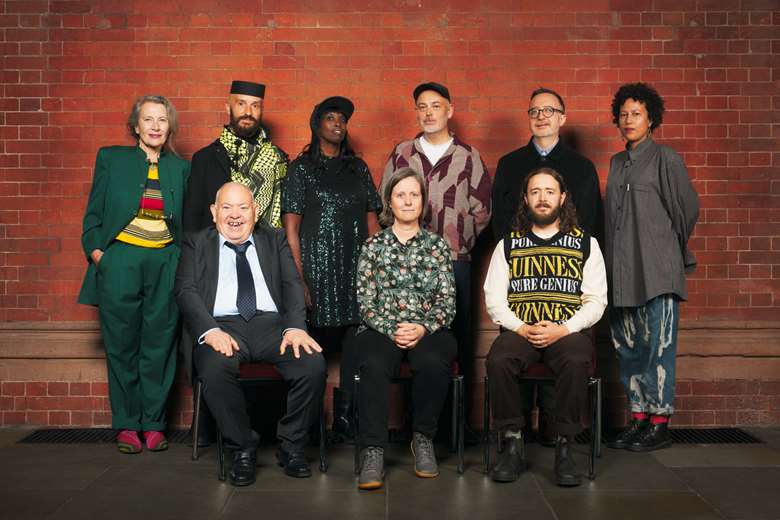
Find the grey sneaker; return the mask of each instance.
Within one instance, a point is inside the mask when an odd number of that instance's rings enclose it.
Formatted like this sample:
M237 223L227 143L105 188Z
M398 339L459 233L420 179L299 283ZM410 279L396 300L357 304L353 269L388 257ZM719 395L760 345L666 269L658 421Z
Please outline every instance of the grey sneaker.
M439 475L438 465L432 440L426 436L418 432L414 432L411 446L412 452L415 458L415 472L418 477L425 478L433 478Z
M365 490L377 489L383 487L384 471L384 448L371 446L364 449L361 455L361 468L358 483L358 488Z

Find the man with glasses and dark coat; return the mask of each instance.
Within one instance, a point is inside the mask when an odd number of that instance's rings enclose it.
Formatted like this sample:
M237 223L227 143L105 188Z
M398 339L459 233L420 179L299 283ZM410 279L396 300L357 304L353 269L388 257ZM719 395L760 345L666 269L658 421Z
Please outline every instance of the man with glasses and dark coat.
M566 123L566 111L564 101L556 91L545 88L539 88L531 93L528 114L532 137L527 145L511 152L500 159L497 166L492 195L492 229L496 240L502 239L511 229L512 223L522 202L521 186L527 174L540 167L549 167L560 173L568 188L568 195L574 204L580 226L592 236L600 240L603 223L602 203L597 172L592 162L563 143L559 136L560 128ZM538 441L548 447L555 446L554 415L554 387L539 385L539 430ZM531 402L526 407L531 409Z

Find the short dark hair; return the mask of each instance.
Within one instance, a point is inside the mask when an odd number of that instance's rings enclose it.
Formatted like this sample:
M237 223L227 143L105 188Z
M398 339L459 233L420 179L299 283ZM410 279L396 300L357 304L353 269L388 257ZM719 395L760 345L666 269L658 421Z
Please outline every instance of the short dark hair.
M562 96L555 91L544 87L540 87L533 91L530 97L529 102L538 95L543 94L550 94L556 97L559 102L561 106L561 110L565 113L565 104Z
M650 129L653 130L659 127L662 122L665 109L664 100L653 87L645 83L638 82L621 85L615 94L612 103L613 124L619 127L619 119L621 107L628 99L632 99L643 104L648 112L648 117L651 123Z
M530 180L535 176L543 174L551 176L558 182L561 193L567 193L559 217L559 228L561 232L568 233L574 228L578 226L578 221L574 204L572 198L568 192L565 181L561 174L554 169L549 167L540 167L533 170L524 178L522 186L522 192L523 198L516 215L513 225L513 230L524 234L530 231L533 224L530 210L525 200Z
M408 167L396 169L389 177L382 190L382 199L383 207L379 216L379 223L383 226L391 226L394 222L394 217L390 203L393 189L399 183L403 180L410 177L414 177L419 182L422 198L422 210L418 220L421 222L426 212L428 199L427 186L425 180L421 174L413 169Z

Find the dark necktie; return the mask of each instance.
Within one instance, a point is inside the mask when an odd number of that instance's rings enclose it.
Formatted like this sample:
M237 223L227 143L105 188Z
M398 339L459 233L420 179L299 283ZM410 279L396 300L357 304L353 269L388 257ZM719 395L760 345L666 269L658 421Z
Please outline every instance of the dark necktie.
M251 243L248 241L241 244L233 244L226 241L226 245L235 251L236 257L237 284L238 286L236 304L239 312L244 319L248 322L256 313L256 298L254 281L252 274L246 255L246 250Z

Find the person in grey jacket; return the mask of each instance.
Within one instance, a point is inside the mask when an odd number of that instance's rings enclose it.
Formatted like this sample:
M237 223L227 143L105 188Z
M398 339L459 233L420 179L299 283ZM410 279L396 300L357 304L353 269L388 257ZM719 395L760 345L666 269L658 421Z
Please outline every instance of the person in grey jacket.
M699 215L699 201L681 157L672 149L654 142L651 134L662 122L664 102L655 89L643 83L623 84L615 94L612 104L613 121L626 141L626 150L612 156L606 191L605 259L609 283L611 309L610 328L619 363L621 381L628 396L632 417L629 426L608 446L642 452L664 448L671 444L667 423L674 411L676 347L679 317L679 301L688 299L685 274L694 270L697 260L686 247Z

